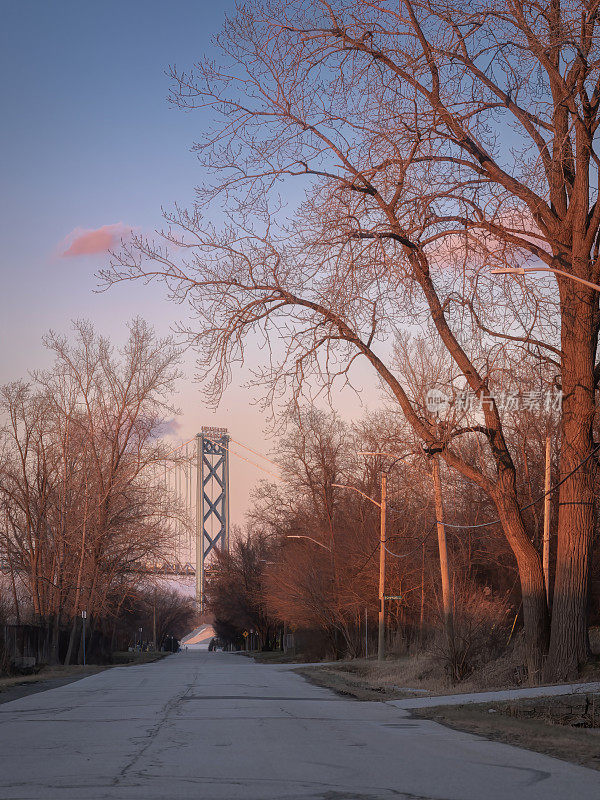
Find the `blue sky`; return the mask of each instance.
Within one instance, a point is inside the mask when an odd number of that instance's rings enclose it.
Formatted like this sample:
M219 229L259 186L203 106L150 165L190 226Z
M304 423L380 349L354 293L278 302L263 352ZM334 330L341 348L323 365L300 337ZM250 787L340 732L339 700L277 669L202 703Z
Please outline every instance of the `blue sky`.
M2 348L0 371L3 378L20 374L28 359L21 360L48 327L63 327L66 319L83 315L113 322L118 312L157 311L158 293L145 292L142 300L139 287L102 297L93 296L94 270L102 261L97 257L57 259L59 244L75 228L91 229L118 223L150 230L160 222L160 206L188 200L201 175L190 148L201 119L170 107L165 99L170 85L164 72L169 64L188 65L211 49L211 36L218 31L231 2L216 4L199 0L130 0L126 2L79 0L22 0L2 3L3 21L0 47L3 121L0 131L0 153L3 190L0 211L3 287L2 336L19 344L9 352Z
M189 202L203 174L190 148L205 122L201 113L186 114L166 103L170 83L164 72L170 64L185 69L211 51L211 40L234 5L232 1L177 0L3 0L0 38L2 123L0 127L0 173L2 177L0 216L0 265L3 289L0 322L0 382L17 379L48 362L39 340L48 329L67 331L71 318L91 319L100 331L118 339L123 333L126 320L140 313L164 335L183 311L164 301L161 289L134 284L118 286L106 294L95 294L95 272L105 261L104 254L60 257L77 235L73 231L95 231L120 224L149 232L161 224L161 206ZM232 387L216 415L204 409L194 380L191 356L177 402L182 409L180 437L190 438L202 424L228 425L236 437L262 451L269 448L262 440L263 419L239 384ZM260 473L232 459L232 517L241 523L250 487ZM346 400L356 416L362 413L351 393Z

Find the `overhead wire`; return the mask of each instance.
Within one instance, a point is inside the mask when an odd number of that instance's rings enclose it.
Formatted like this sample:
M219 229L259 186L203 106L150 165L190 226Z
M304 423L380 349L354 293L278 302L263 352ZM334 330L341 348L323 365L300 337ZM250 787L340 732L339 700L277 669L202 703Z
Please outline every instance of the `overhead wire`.
M379 547L379 542L378 542L370 554L360 568L356 571L356 575L360 574L362 571L373 557L375 553Z
M586 463L600 448L599 442L582 461L557 483L548 490L543 493L527 505L520 507L520 512L527 510L537 504L547 496L553 493ZM484 523L473 525L466 525L435 520L437 524L442 524L446 527L460 529L475 529L487 527L501 523L500 518ZM389 502L386 507L398 514L405 512L392 506Z
M423 538L420 540L418 545L412 550L406 553L402 554L398 554L388 549L384 542L384 550L390 555L399 559L408 557L421 548L425 542L429 537L433 531L434 528L437 523L435 521L430 527L430 528Z

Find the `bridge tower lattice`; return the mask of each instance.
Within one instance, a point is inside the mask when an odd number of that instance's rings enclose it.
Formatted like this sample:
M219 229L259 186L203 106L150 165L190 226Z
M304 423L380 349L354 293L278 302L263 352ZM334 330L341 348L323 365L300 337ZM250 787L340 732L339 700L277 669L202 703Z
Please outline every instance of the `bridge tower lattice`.
M205 578L207 565L216 550L229 552L229 437L227 429L203 426L201 433L196 435L196 598L200 611L204 611L205 601Z

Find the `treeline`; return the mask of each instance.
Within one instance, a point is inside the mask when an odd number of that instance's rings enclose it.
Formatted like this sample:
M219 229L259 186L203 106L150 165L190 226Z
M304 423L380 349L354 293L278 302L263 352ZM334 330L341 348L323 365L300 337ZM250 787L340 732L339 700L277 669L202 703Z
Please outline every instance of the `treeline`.
M292 417L287 435L278 442L275 459L281 470L282 482L263 484L256 496L247 531L234 538L231 554L222 554L208 586L208 598L219 637L243 647L242 631L254 631L264 650L280 646L283 633L292 631L305 655L316 657L363 657L368 646L372 656L377 648L380 513L367 496L379 501L381 474L392 463L394 454L409 454L388 473L386 596L402 598L386 602L386 635L389 650L396 654L425 650L434 654L454 682L517 645L514 664L522 679L526 676L521 598L517 565L487 495L457 472L441 468L449 559L454 636L450 643L444 633L431 458L415 443L398 414L381 412L350 426L333 414L311 410ZM544 454L546 436L552 433L553 415L542 416L533 409L514 415L510 445L522 463L519 496L526 513L528 536L541 554L543 528ZM555 564L556 496L552 493L551 581ZM600 614L600 592L591 596L590 619L597 622ZM337 488L336 483L360 490Z
M166 422L174 412L168 402L177 378L179 354L170 340L160 339L144 321L137 319L130 323L125 345L117 351L86 322L77 322L70 338L50 333L44 342L54 358L51 367L0 388L0 549L4 618L14 623L44 626L49 642L49 661L71 663L81 657L82 612L86 612L86 634L104 650L131 639L130 629L147 605L148 579L141 570L141 564L170 559L173 544L170 521L179 511L160 478L170 454L162 438ZM161 603L154 592L154 606L168 603L168 593L161 592ZM69 638L65 651L65 629Z

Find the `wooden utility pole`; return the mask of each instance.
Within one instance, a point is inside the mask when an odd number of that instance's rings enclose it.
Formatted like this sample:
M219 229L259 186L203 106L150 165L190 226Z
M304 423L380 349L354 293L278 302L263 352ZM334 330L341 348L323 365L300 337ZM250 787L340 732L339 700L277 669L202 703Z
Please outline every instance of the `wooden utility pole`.
M156 627L156 597L157 593L155 588L154 592L153 605L153 634L154 650L156 651L158 650L157 646Z
M544 509L543 546L543 571L545 584L547 604L550 608L550 577L549 573L550 551L550 503L551 499L550 495L551 481L551 437L547 435L546 440L545 467L545 486Z
M381 661L385 658L385 611L384 604L386 553L385 549L386 543L386 507L387 485L387 473L382 472L381 479L380 527L380 550L379 573L379 603L378 626L378 660Z
M453 617L450 590L449 570L444 520L444 512L439 463L439 457L436 453L432 458L432 470L435 500L435 507L440 565L442 592L444 623L450 654L453 655L454 645Z

